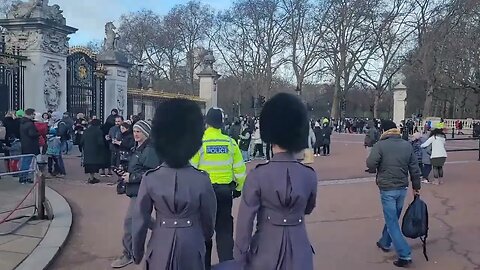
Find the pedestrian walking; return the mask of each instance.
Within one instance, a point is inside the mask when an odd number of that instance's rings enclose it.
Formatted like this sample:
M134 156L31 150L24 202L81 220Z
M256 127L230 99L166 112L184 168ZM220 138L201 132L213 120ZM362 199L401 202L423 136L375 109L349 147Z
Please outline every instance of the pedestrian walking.
M410 143L402 139L401 133L394 122L390 121L384 121L382 125L384 132L381 136L380 141L374 145L366 163L370 171L377 174L376 183L379 188L385 223L381 237L376 244L378 248L385 252L389 252L392 244L392 242L399 258L392 263L398 267L408 267L412 262L411 249L401 231L399 223L399 219L401 215L409 183L408 178L410 174L412 185L413 193L418 195L421 186L420 179L420 169L418 165L418 160Z
M133 127L133 134L136 144L130 159L128 166L128 171L123 176L125 183L125 193L130 199L129 205L124 222L124 234L122 239L123 249L123 255L112 262L111 267L114 268L122 268L132 263L133 263L133 245L132 240L133 218L133 214L136 204L138 192L143 176L147 171L158 167L161 163L159 158L151 143L150 137L151 129L151 125L147 122L143 120L139 120Z
M215 194L207 173L196 169L190 165L189 161L202 145L202 139L204 131L203 116L199 107L195 102L182 99L174 99L162 103L157 109L152 126L152 135L155 139L154 143L155 149L165 162L160 166L146 173L140 185L137 200L137 206L133 213L133 226L132 233L134 262L139 265L144 255L144 246L153 208L156 212L156 220L145 257L146 261L146 269L178 270L189 269L201 270L205 269L205 242L213 237L215 222L215 216L217 207Z
M39 139L40 135L35 126L33 121L35 114L35 110L30 108L25 111L24 115L20 121L20 134L21 150L23 155L31 154L35 155L39 155L40 153ZM27 157L21 157L21 166L20 170L23 171L29 170L32 166L32 162L34 161L34 157L31 156ZM20 183L33 183L33 173L22 173L19 180Z
M321 140L323 152L323 156L327 156L330 155L330 149L331 139L332 129L329 124L330 123L324 121L321 132Z
M429 147L431 144L431 164L433 171L434 179L433 184L443 184L443 174L444 176L443 167L447 158L447 152L445 147L446 139L446 135L443 131L443 126L440 124L438 124L435 129L431 131L429 139L424 143L420 146L423 148Z
M315 138L316 138L314 146L314 156L316 157L321 155L322 141L322 129L320 124L317 120L317 122L315 122L313 132L314 130Z
M90 184L95 184L100 182L95 176L103 166L105 159L105 153L103 133L101 129L101 122L97 119L93 119L91 122L89 127L85 130L81 140L81 144L83 151L83 158L84 170L86 174L89 174L89 177L87 181Z
M243 186L245 177L246 167L239 148L236 142L231 138L221 133L221 129L223 126L223 111L218 108L211 108L206 115L206 120L207 128L203 137L202 144L199 152L192 158L191 162L193 166L208 173L210 177L216 196L217 202L217 213L215 227L217 249L218 257L220 262L231 260L233 259L233 222L232 211L233 199L240 196ZM211 268L211 259L212 241L207 238L206 249L205 262L207 270Z
M308 238L305 222L305 216L311 213L315 207L317 188L317 176L313 169L297 161L294 154L304 149L309 135L309 124L305 105L294 95L283 93L275 96L266 102L260 116L261 137L264 141L272 144L274 155L270 162L259 165L248 174L240 204L239 212L237 221L235 243L235 260L246 270L254 269L313 270L313 249ZM252 231L256 229L252 237Z

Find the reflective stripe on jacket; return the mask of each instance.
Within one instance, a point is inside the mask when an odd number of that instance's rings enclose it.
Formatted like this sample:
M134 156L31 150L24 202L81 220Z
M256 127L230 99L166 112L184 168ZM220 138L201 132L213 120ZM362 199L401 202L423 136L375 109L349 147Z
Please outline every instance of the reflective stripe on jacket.
M242 190L246 175L246 167L240 150L236 142L231 138L221 133L221 130L208 127L204 134L202 147L192 159L191 164L195 167L208 173L210 177L212 184L229 184L233 181L235 181L237 185L236 189L240 191Z

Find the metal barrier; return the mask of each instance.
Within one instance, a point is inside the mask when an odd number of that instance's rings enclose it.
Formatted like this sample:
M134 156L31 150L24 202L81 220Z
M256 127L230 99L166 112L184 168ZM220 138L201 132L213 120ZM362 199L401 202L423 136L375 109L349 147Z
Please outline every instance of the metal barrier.
M447 141L478 141L478 148L474 148L458 149L448 149L447 152L461 152L478 151L478 161L480 161L480 138L450 138L452 139L447 139Z
M7 235L13 233L25 224L31 219L35 217L38 219L45 219L45 184L42 172L45 167L46 163L37 161L36 155L30 154L26 155L6 156L0 157L0 161L5 160L19 159L21 164L22 158L32 158L32 160L28 170L22 170L11 172L0 173L0 176L19 175L21 177L25 174L33 174L34 181L32 186L24 197L12 210L8 210L0 213L1 214L10 213L0 220L0 224L13 220L27 217L27 219L8 232L4 233L0 233L0 235ZM34 207L33 213L28 216L21 216L13 218L9 218L17 211ZM34 194L34 198L35 203L31 205L22 206L30 194ZM0 178L0 186L2 180Z

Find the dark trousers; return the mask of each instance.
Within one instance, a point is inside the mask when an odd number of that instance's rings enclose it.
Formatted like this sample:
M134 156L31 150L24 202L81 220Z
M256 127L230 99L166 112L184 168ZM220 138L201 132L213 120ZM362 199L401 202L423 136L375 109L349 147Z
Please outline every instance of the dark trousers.
M266 156L267 160L270 160L273 155L272 151L272 147L270 143L267 143L266 146Z
M259 151L260 157L264 157L263 144L255 144L254 149L253 158L255 158L258 150L258 153Z
M432 168L431 164L423 164L422 170L422 174L423 178L424 178L428 180L429 178L429 176L431 172Z
M214 184L213 185L217 200L217 211L215 227L216 239L216 244L219 262L225 262L223 261L233 260L233 249L234 245L233 234L233 226L232 207L233 203L232 190L232 186L227 184L221 185ZM213 244L211 239L206 242L205 264L207 270L211 269L211 256Z
M314 154L316 155L320 155L321 153L321 147L314 147Z
M328 144L324 144L323 147L323 155L329 155L330 153L330 145Z

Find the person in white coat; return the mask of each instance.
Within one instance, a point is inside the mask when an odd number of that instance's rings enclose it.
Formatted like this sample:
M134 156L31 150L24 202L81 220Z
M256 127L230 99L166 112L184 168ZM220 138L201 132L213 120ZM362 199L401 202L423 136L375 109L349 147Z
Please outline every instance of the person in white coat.
M428 140L421 145L422 148L426 148L431 145L432 150L431 151L431 164L433 171L434 179L433 184L442 184L443 182L442 178L444 174L443 171L443 167L446 161L447 157L447 152L445 146L446 140L446 136L442 128L437 128L432 131Z

